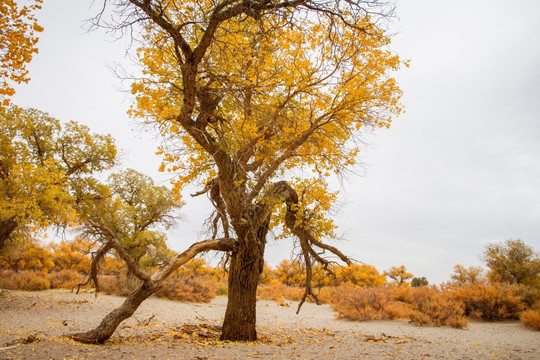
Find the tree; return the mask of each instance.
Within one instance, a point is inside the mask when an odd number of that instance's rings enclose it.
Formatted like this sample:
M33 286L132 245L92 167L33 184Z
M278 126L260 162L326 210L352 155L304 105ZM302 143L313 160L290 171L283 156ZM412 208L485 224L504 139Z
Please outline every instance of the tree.
M68 225L76 220L75 201L75 189L80 188L91 180L93 175L114 165L116 158L116 149L112 137L90 133L87 127L72 121L62 126L59 121L51 117L46 113L33 109L24 109L14 106L9 107L0 107L0 250L6 241L19 233L44 229L54 224L60 226Z
M467 268L460 264L454 265L454 272L451 276L451 279L461 285L473 285L478 283L482 281L483 269L478 266L471 266Z
M325 253L350 264L350 259L325 240L334 238L335 226L330 217L333 203L337 195L323 179L333 174L344 175L353 168L360 148L362 135L375 129L389 127L392 119L402 110L398 102L402 92L388 72L397 70L402 63L388 48L389 38L380 26L388 12L379 1L308 1L233 0L195 2L147 0L113 1L120 16L118 27L140 24L143 45L137 50L144 76L133 84L132 91L136 99L131 115L157 127L165 139L160 151L164 159L161 169L175 172L174 190L180 194L188 184L200 186L201 190L194 195L208 194L215 211L212 220L212 240L195 244L205 249L218 239L227 240L220 249L229 252L228 300L221 340L256 340L256 290L263 267L267 233L272 227L279 237L293 238L306 270L305 291L300 306L308 296L315 297L311 285L313 263L320 262L326 270L331 262L320 254ZM132 296L132 304L142 301L140 297L149 294L155 281L149 280L146 287ZM98 341L96 335L103 327L87 334L85 340Z
M407 280L412 278L415 276L411 273L409 273L404 265L400 265L402 266L394 266L384 272L384 275L390 278L390 279L394 280L395 284L399 286L408 285Z
M41 8L42 0L27 1L28 5L19 6L15 0L0 0L0 62L2 65L0 68L0 105L7 106L10 102L9 97L15 93L12 83L26 83L30 80L26 68L26 64L30 62L34 54L38 51L36 47L38 40L37 34L44 29L39 25L35 16L35 11Z
M17 271L22 270L31 270L47 272L54 269L55 265L53 261L53 254L37 240L33 239L28 239L21 244L14 244L4 249L0 253L0 267L10 269Z
M166 236L163 231L168 230L176 221L175 211L182 206L182 202L166 186L157 186L150 177L131 169L110 175L107 184L102 184L93 180L78 189L77 198L82 199L76 206L84 234L97 240L102 243L107 243L112 233L118 241L125 255L135 264L140 265L141 258L148 253L157 256L169 253L166 243ZM128 267L128 274L133 276L132 267ZM165 262L169 259L161 259Z
M302 286L305 282L305 278L306 276L304 267L302 265L299 261L291 261L285 259L280 262L276 268L275 274L279 282L287 286Z
M96 248L96 243L84 237L77 236L76 238L70 241L64 240L57 244L51 244L50 246L54 249L53 260L55 264L55 268L61 270L68 269L80 272L88 271L91 262L90 255Z
M428 280L424 277L414 277L411 281L411 286L414 287L418 287L425 286L429 285L429 284Z
M374 266L366 264L355 264L357 263L347 266L342 266L337 269L336 273L337 279L339 283L350 283L354 285L363 286L368 286L372 287L383 286L385 282L385 276L380 274Z
M507 282L513 284L540 285L540 255L531 247L527 245L520 239L510 239L500 243L493 243L486 245L483 255L483 259L489 269L488 276L492 281L498 281Z

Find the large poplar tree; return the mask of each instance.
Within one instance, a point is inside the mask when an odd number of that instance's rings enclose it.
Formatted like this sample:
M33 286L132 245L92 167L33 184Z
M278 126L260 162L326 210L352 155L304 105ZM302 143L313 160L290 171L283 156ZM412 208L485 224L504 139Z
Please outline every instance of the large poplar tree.
M263 266L267 234L271 228L276 236L294 240L306 269L305 294L301 303L309 296L314 296L311 287L312 265L317 262L326 267L333 258L349 263L349 259L330 243L336 229L329 214L337 195L326 182L327 177L342 175L354 168L364 135L378 128L387 128L401 109L399 102L401 91L390 74L403 64L388 48L390 40L384 28L392 8L382 1L342 0L213 0L191 1L169 0L107 1L119 15L117 27L122 28L139 24L142 43L137 52L142 68L142 76L131 88L136 99L130 115L157 127L164 139L160 152L163 156L162 169L175 173L174 190L181 194L187 185L199 185L201 190L196 195L207 194L214 209L211 228L212 239L197 243L152 276L142 275L143 285L128 298L123 306L107 316L96 330L75 336L81 341L102 342L108 338L121 319L129 316L140 302L162 284L163 276L191 256L202 250L223 250L229 253L229 297L221 338L225 340L256 340L256 289Z

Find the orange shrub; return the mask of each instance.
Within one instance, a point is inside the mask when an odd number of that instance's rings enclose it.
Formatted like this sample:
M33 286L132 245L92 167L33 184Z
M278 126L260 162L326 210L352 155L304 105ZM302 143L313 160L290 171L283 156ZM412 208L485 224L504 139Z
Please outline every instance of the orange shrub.
M278 284L274 284L259 286L257 290L257 297L266 300L281 301L284 299L295 301L300 301L304 293L304 289L299 287L292 287L279 283Z
M464 314L463 305L456 300L447 292L437 290L436 287L423 286L415 288L405 288L408 293L405 297L405 302L409 305L410 309L407 316L412 323L419 325L429 325L438 326L449 325L458 328L462 328L466 326L467 322L463 316Z
M80 283L84 280L84 276L76 271L70 270L60 270L62 271L57 271L49 273L47 277L50 282L51 288L56 289L56 288L71 289L75 286Z
M8 271L2 271L0 279L0 287L13 290L20 290L33 291L46 290L50 288L50 283L47 277L47 274L42 272L29 270L25 270L20 272Z
M524 324L529 326L536 330L540 330L540 310L527 310L522 313L520 317L521 320Z
M179 276L181 277L171 276L165 281L163 285L155 294L157 296L179 301L196 302L209 302L216 297L217 292L218 282L211 277L205 277Z
M391 294L387 288L361 287L348 284L338 286L332 307L338 314L338 317L358 321L386 319L392 319L396 313L395 304L392 308L392 312L387 313L385 310L392 301Z
M519 319L519 316L524 307L522 299L519 295L520 290L518 286L505 285L501 284L494 284L492 285L474 285L456 288L453 292L454 298L463 304L466 316L476 319L494 321L510 319Z

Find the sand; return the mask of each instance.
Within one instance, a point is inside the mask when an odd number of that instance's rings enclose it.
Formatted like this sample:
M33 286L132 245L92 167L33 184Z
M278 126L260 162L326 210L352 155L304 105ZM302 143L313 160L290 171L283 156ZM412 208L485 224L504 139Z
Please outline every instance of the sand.
M336 319L336 313L327 305L305 304L299 315L295 314L297 302L287 302L287 306L281 306L273 302L259 301L257 317L259 341L250 343L218 342L218 329L225 311L226 298L218 297L210 303L182 303L154 298L150 298L142 304L133 317L123 322L110 340L103 345L84 345L65 338L64 334L88 330L97 326L103 317L123 301L121 297L99 294L97 298L89 291L77 295L65 290L53 290L38 292L4 291L0 295L0 359L416 359L540 359L540 332L531 330L517 321L497 323L471 322L465 330L446 327L417 327L405 321L384 321L354 322Z

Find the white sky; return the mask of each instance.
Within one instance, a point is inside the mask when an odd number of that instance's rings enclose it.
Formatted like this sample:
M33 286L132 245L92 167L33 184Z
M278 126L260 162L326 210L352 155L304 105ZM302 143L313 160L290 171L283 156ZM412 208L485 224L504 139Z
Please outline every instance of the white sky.
M396 74L404 93L405 114L395 120L390 130L376 132L369 140L371 146L361 155L366 168L362 177L353 178L343 191L343 207L337 219L345 240L338 244L356 259L376 266L381 272L391 266L404 264L415 276L425 276L432 284L448 280L454 264L481 265L480 254L488 242L517 238L540 250L540 20L540 0L477 0L473 1L397 0L397 20L394 25L398 32L391 47L404 58L411 59L411 67ZM157 172L160 160L154 153L158 143L153 134L145 132L125 114L130 102L130 95L119 91L120 82L106 66L116 63L129 64L125 56L127 40L114 41L102 31L87 33L81 28L81 21L96 15L100 0L91 8L91 1L55 0L45 2L38 18L45 29L40 38L39 53L29 67L32 81L27 85L17 87L14 104L40 109L63 121L73 120L89 125L94 132L112 134L125 154L121 167L130 167L148 174L164 184L167 178ZM190 204L182 210L183 218L169 239L171 248L182 251L198 238L205 212L205 198L187 199ZM270 243L267 249L267 260L272 266L290 254L289 246Z

